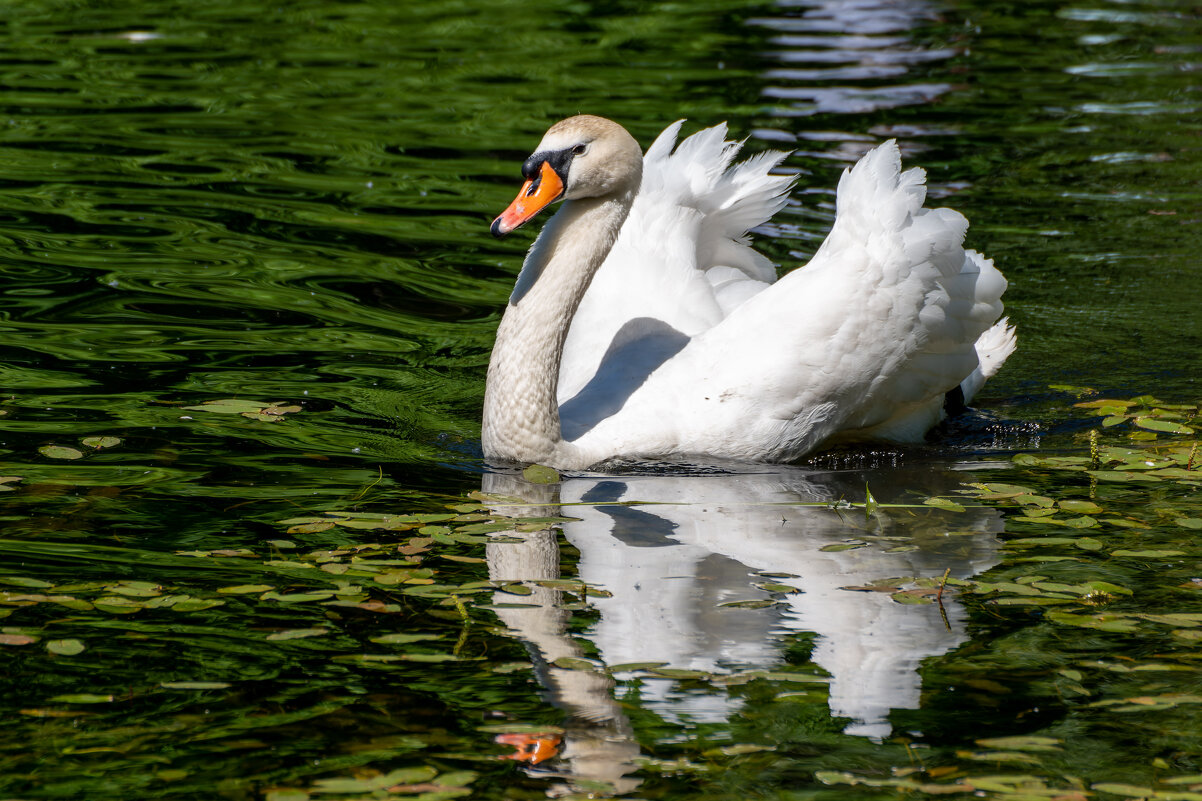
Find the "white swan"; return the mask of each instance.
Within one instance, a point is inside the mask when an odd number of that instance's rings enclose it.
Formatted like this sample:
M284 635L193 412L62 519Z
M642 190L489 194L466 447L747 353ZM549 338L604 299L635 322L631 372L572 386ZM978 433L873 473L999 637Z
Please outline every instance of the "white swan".
M925 208L924 172L915 168L901 173L899 150L891 141L870 152L840 178L833 230L808 264L776 281L773 264L748 246L747 232L784 206L792 178L767 174L786 154L766 153L730 167L740 145L725 141L725 125L703 130L673 148L680 124L669 125L643 157L635 140L618 123L583 114L552 125L522 171L527 180L514 201L491 225L495 236L507 234L559 198L565 201L531 247L499 327L487 377L482 433L483 452L490 462L539 463L562 469L582 469L614 457L709 457L778 462L793 461L825 445L844 440L917 441L943 417L945 394L959 387L968 400L1015 348L1015 333L1001 316L1005 280L989 259L961 247L968 221L954 210Z

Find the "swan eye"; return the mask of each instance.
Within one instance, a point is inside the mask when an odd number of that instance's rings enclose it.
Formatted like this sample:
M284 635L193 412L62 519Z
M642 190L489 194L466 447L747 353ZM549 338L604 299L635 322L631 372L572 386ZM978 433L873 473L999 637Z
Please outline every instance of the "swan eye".
M571 151L574 156L579 155L583 155L587 150L587 144L579 144L574 146Z

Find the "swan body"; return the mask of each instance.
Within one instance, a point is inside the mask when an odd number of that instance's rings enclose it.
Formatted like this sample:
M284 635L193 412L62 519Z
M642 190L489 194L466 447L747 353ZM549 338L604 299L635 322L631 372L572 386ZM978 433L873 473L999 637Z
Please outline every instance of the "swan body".
M746 233L784 207L793 178L768 174L786 154L765 153L730 166L741 145L725 141L725 125L703 130L674 147L681 123L669 125L643 157L634 139L617 123L585 114L553 125L522 170L528 181L513 204L493 223L493 233L503 236L558 199L565 201L532 245L500 325L488 371L482 437L486 459L497 462L536 462L562 469L582 469L614 457L706 457L786 463L839 441L917 442L944 417L944 395L958 387L967 402L1015 348L1015 333L1001 316L1006 281L990 260L962 246L968 221L953 209L926 209L923 170L901 170L899 148L891 140L868 153L840 178L834 227L808 264L777 279L774 265L750 247Z

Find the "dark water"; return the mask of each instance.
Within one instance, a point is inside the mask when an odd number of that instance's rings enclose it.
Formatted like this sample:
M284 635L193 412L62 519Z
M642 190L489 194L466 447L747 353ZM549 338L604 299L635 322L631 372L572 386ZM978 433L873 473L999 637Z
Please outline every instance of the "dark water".
M797 503L862 500L865 483L887 503L953 492L972 468L1003 482L1013 450L1081 447L1080 390L1193 403L1202 332L1201 24L1197 5L1183 2L729 2L128 3L10 2L0 12L0 475L17 477L0 508L9 589L84 599L85 606L11 600L3 634L38 641L0 649L7 734L0 738L0 793L15 798L211 798L392 797L532 797L563 786L660 798L893 797L890 787L822 783L821 770L898 779L917 766L948 768L933 778L1030 771L1060 790L1202 773L1196 704L1174 704L1158 728L1089 704L1127 696L1198 693L1195 652L1149 680L1084 681L1085 663L1152 658L1170 635L1060 626L971 603L904 607L879 593L837 590L892 577L1021 575L996 535L1026 536L993 508L946 520L938 511L819 512ZM478 420L491 337L529 238L493 241L486 225L516 192L520 164L551 121L582 111L619 119L644 143L681 116L694 128L726 120L750 150L786 148L802 177L789 207L758 236L763 250L785 267L805 262L829 229L838 173L874 143L896 136L908 163L926 167L932 195L970 218L969 244L993 257L1012 283L1005 298L1021 347L981 397L982 417L925 449L853 459L856 471L579 479L551 492L484 475L483 486L533 503L659 501L667 507L582 506L561 535L543 533L500 558L441 518L414 522L401 538L439 536L435 573L391 581L328 551L387 541L363 560L394 558L398 534L343 527L289 533L281 521L325 512L487 514L446 508L482 484ZM1044 576L1142 586L1159 576L1189 582L1197 563L1148 560L1142 563L1053 561ZM567 728L562 755L524 770L501 760L491 725ZM491 569L495 580L578 577L614 593L586 604L547 586L523 609L481 595ZM697 677L610 680L548 665L558 658L668 663ZM1161 520L1196 519L1187 495L1148 499L1123 487L1102 498L1133 514L1165 507ZM1054 737L1057 751L1003 748L1011 757L954 757L981 737ZM401 662L354 661L388 633L427 634ZM261 419L186 407L233 398L299 409ZM1185 589L1146 601L1160 614L1200 612L1197 593ZM278 593L342 593L287 602L219 589L265 585ZM1142 532L1143 545L1180 548L1188 527ZM751 669L796 673L715 686L713 676ZM329 601L397 603L388 614L322 605ZM413 769L377 786L318 784ZM192 598L130 611L111 598ZM87 649L74 657L46 650L57 639L79 639ZM88 452L78 460L38 451L54 444ZM266 641L268 633L312 629L324 634ZM80 443L98 435L122 440L98 451ZM229 687L164 688L200 680ZM847 672L877 658L878 673ZM60 700L83 692L115 701Z

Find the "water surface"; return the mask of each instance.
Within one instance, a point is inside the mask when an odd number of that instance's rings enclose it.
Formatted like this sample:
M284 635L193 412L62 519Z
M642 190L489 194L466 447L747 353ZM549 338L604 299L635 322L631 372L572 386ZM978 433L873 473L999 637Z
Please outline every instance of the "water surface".
M2 648L8 736L0 739L0 789L15 798L250 798L406 796L539 798L558 787L659 798L894 797L884 779L924 765L931 780L1028 770L1065 793L1202 772L1193 701L1151 706L1161 723L1114 709L1116 699L1197 693L1189 620L1148 633L1056 623L1036 606L997 607L974 599L903 605L886 579L1030 580L1110 580L1134 593L1122 610L1196 614L1189 483L1182 497L1013 473L1014 451L1082 449L1089 416L1070 407L1081 398L1155 393L1165 402L1195 402L1202 303L1198 115L1202 35L1196 7L1182 2L857 2L465 2L11 3L0 10L5 42L0 62L0 464L3 485L7 588L60 601L5 598L4 636L37 640ZM478 423L488 348L530 236L493 241L486 226L518 189L520 164L552 121L582 111L619 119L645 144L678 117L692 130L724 120L749 151L786 148L800 178L790 206L756 236L784 270L806 261L830 228L838 173L874 144L897 137L907 163L926 168L932 196L971 220L968 244L992 256L1011 282L1005 301L1021 347L980 398L980 413L922 448L831 457L786 470L575 478L550 491L481 472ZM844 509L839 501L919 504L980 476L1115 507L1145 527L1107 529L1114 542L1013 551L1035 523L988 507L965 512ZM482 487L535 504L519 512L577 520L486 547L481 533L451 536L501 507L447 509ZM326 513L429 514L386 530L283 522ZM549 762L500 760L521 728L560 739ZM295 410L261 417L185 408L230 398ZM1051 737L1056 751L977 746L976 739ZM692 673L603 672L636 661ZM599 586L592 601L553 582L570 578ZM46 649L58 639L84 643L75 656ZM1142 547L1187 557L1113 557ZM829 772L849 771L878 785L838 783ZM121 440L100 450L80 442L98 435ZM1113 666L1172 663L1133 675ZM38 449L77 447L79 460Z

